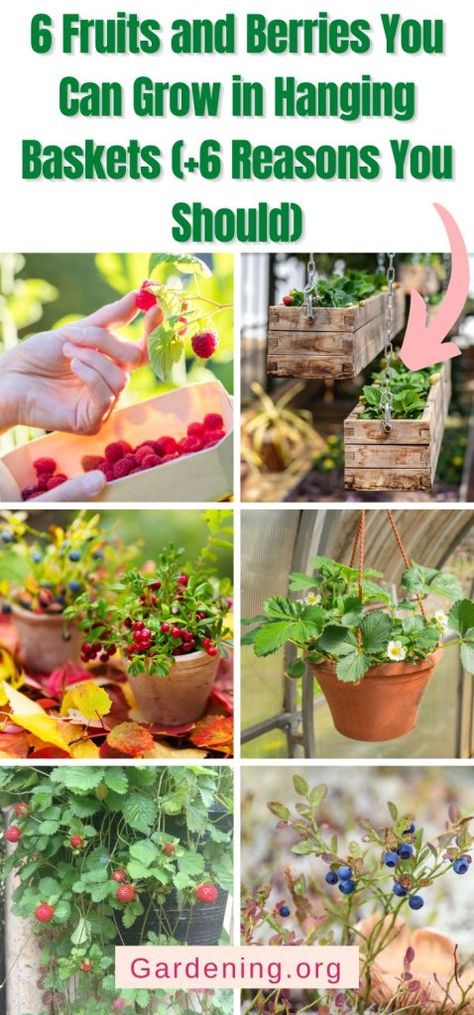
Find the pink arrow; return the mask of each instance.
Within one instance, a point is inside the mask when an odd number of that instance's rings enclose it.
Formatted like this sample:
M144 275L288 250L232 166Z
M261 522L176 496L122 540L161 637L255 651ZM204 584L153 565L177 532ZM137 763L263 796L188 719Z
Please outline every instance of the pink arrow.
M433 320L426 325L426 305L421 295L415 290L410 291L410 306L407 326L400 352L400 357L407 368L414 371L460 355L461 351L454 342L442 342L462 311L469 292L469 262L467 250L461 233L454 219L443 205L435 203L434 206L441 218L447 231L451 252L451 273L449 283L443 300Z

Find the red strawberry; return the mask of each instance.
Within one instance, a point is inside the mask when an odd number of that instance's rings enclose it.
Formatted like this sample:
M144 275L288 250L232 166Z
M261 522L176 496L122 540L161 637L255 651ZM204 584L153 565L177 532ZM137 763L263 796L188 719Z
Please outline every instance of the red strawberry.
M143 469L153 468L160 464L161 459L152 452L143 458L141 462Z
M177 450L177 441L172 437L168 436L164 436L155 441L153 445L155 453L160 456L169 455Z
M80 848L83 844L83 840L82 836L78 835L72 835L70 838L70 844L72 848Z
M106 446L104 454L106 459L109 463L113 464L123 457L125 455L132 452L131 446L126 441L120 440Z
M41 903L35 910L35 915L37 919L41 922L49 922L53 917L55 911L53 907L46 903Z
M202 903L211 904L217 900L219 892L217 886L210 882L204 883L195 889L195 898Z
M122 998L119 997L114 1000L112 1004L112 1011L121 1011L126 1005L126 1001Z
M111 880L121 883L127 879L127 872L124 868L119 868L114 871L111 875Z
M215 351L218 345L218 337L216 333L212 331L204 331L196 334L192 337L191 344L194 352L199 358L207 359L211 357Z
M142 311L146 312L156 305L157 301L156 297L145 289L142 288L139 293L136 294L135 300L136 308Z
M38 476L42 474L46 474L50 475L54 473L57 467L56 462L51 458L45 458L40 458L33 462L33 466Z
M224 429L224 423L222 415L218 413L210 413L205 416L203 423L205 431L218 431Z
M122 902L128 903L133 901L136 897L136 893L135 888L132 884L121 884L117 889L115 893L116 899Z
M103 456L93 455L85 455L81 460L81 464L84 472L100 469L104 465L106 460Z
M293 304L293 298L289 295L285 295L282 299L283 304L286 306L292 306Z
M176 846L172 843L167 843L163 846L162 851L163 853L168 856L174 855L176 852Z
M92 969L92 964L90 960L86 959L84 959L81 963L80 967L81 971L89 973Z
M28 804L25 802L20 802L14 805L14 812L16 816L21 816L28 813L30 809Z
M6 833L6 838L9 842L14 843L18 842L22 836L22 832L20 828L16 826L12 825L8 829Z
M192 437L202 438L205 432L203 424L199 422L193 422L188 425L187 430L187 436Z

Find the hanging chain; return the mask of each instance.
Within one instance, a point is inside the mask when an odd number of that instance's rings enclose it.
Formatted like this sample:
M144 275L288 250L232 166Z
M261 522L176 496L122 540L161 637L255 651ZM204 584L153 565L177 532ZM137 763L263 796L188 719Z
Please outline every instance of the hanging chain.
M308 319L312 321L314 318L313 301L313 292L316 275L316 269L314 257L314 253L310 253L307 265L307 282L304 291L306 315Z
M395 253L388 253L388 265L386 273L387 285L386 319L385 326L385 367L383 385L383 389L381 399L381 409L383 413L383 428L388 434L392 429L393 398L390 386L391 378L391 362L393 354L392 336L393 328L393 298L395 274L394 261Z
M385 270L385 253L377 253L377 274L384 274Z

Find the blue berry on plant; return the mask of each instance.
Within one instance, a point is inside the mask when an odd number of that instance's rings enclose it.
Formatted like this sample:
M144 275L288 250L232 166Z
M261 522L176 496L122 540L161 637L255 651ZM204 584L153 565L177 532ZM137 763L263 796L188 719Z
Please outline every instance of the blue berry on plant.
M404 860L410 859L413 856L414 852L413 846L407 843L401 843L398 849L398 854L401 859Z
M393 893L397 896L401 898L405 897L407 894L407 890L403 885L398 882L395 882L393 888Z
M413 910L420 910L424 905L424 900L421 896L417 895L412 895L409 900L409 907Z
M337 884L339 879L337 873L334 871L330 871L326 874L325 879L328 884L333 885Z
M75 593L79 592L81 588L81 584L80 582L76 580L72 580L69 584L69 588L71 592Z
M69 560L72 562L78 562L80 559L80 552L76 550L73 550L69 552Z
M281 905L279 909L279 915L284 918L290 916L290 910L288 906L286 905Z
M385 866L390 867L388 868L393 868L397 865L399 861L399 857L397 853L392 850L390 850L384 853L383 859Z
M413 822L404 830L403 835L412 834L415 832L416 828L415 824Z
M466 856L462 856L453 862L453 869L455 873L460 875L464 874L468 871L469 867L469 860Z
M342 865L337 869L336 873L338 878L342 881L347 881L351 879L352 875L352 870L350 866Z
M11 533L7 531L3 531L1 534L1 538L4 543L9 543L13 541L13 537Z
M342 894L348 895L353 893L356 889L356 884L351 878L346 880L342 880L339 884L339 889Z

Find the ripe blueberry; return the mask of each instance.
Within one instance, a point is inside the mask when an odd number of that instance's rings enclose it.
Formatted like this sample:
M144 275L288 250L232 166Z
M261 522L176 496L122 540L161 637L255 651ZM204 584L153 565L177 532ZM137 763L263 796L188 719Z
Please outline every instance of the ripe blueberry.
M421 896L417 895L412 895L409 900L409 907L413 910L420 910L424 905L424 900Z
M69 552L69 560L73 562L78 562L80 559L80 555L79 551L75 550L73 550Z
M385 852L383 859L386 866L390 868L394 868L399 862L399 857L397 853L392 850L388 850L390 851Z
M469 867L469 862L468 858L463 856L455 860L452 866L455 873L460 875L464 874L468 871Z
M402 885L398 882L395 882L393 888L393 893L397 896L401 898L405 897L407 894L407 889Z
M288 906L284 905L281 905L279 909L279 915L282 917L288 917L290 914L290 910Z
M347 879L349 880L344 880L340 882L339 886L339 890L344 894L352 894L356 889L356 883L351 879Z
M410 859L413 855L414 851L413 846L407 843L401 843L398 848L398 854L401 859L404 860Z
M325 879L328 884L333 885L337 884L339 879L337 873L334 871L330 871L326 874Z
M338 878L342 881L347 881L351 879L352 875L352 871L351 867L347 866L342 866L338 868L336 873Z

